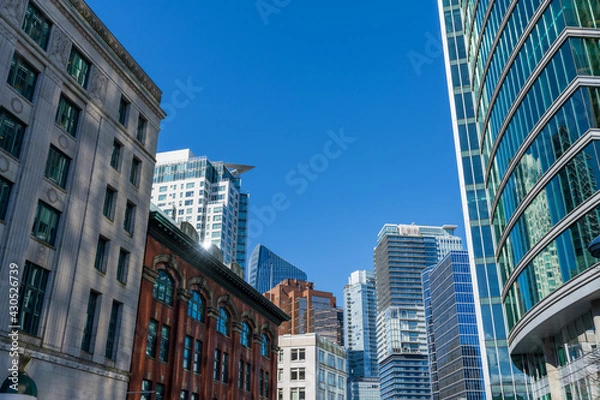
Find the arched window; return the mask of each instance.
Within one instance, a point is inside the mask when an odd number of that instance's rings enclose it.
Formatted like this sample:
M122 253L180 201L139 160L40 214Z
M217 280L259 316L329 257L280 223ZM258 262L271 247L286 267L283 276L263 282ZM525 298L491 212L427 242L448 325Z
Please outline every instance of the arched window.
M230 334L230 316L228 312L222 307L219 307L219 315L217 321L217 332L218 332L224 335L229 336Z
M262 335L261 333L261 343L260 341L261 346L260 351L262 356L269 358L270 354L270 341L267 335L263 333Z
M188 316L199 322L204 322L205 301L202 295L201 295L196 291L192 291L192 298L188 302Z
M242 325L242 329L240 341L242 345L246 347L250 347L251 339L251 330L250 326L247 322L243 322Z
M164 270L160 270L159 275L156 279L154 283L153 292L153 297L159 301L169 305L173 305L174 279Z

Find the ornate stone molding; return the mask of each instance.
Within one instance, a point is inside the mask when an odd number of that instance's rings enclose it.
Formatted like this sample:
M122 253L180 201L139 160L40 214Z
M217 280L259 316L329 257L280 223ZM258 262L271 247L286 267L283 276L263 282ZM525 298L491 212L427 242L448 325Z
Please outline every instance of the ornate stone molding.
M144 265L143 269L142 278L149 281L149 282L154 283L156 279L159 275L158 272Z
M93 68L89 88L89 93L91 98L101 104L103 104L106 98L107 86L108 78L97 68Z
M52 38L49 46L48 51L49 58L61 67L65 67L67 65L69 50L70 50L71 42L67 35L62 32L58 27L54 27L52 34Z
M9 20L17 26L21 25L24 15L27 2L23 0L5 0L0 5L0 12Z

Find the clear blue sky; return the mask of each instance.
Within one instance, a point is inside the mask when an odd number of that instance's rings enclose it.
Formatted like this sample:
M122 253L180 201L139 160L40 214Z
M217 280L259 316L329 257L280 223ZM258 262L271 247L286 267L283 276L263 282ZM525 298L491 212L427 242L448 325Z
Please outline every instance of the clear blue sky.
M91 7L163 91L163 106L170 114L160 134L158 151L190 148L197 154L213 159L257 166L243 177L243 189L250 193L252 225L249 252L259 242L306 271L319 290L332 291L342 306L341 292L349 274L356 269L372 269L377 234L384 223L457 224L462 237L464 231L443 61L440 49L437 2L433 0L412 2L382 1L368 4L362 1L270 0L172 1L88 0ZM280 209L270 213L264 209L274 202ZM339 139L342 131L345 138L341 145L331 139L331 134ZM188 85L187 98L179 88ZM256 210L263 210L262 222Z

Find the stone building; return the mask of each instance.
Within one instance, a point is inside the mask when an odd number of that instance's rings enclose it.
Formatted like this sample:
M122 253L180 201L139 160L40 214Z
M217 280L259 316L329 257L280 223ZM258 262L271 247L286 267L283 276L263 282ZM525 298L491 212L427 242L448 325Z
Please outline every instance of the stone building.
M19 365L37 384L40 399L122 399L126 394L140 282L153 170L160 121L165 115L160 106L161 92L124 48L82 0L0 0L0 294L0 368L6 371L16 357L11 357L7 329L18 326ZM9 287L19 289L18 314L9 315Z
M154 210L150 215L137 321L128 400L151 399L155 400L168 399L194 400L203 399L233 400L254 399L275 399L277 360L277 328L288 316L253 288L239 276L177 227L173 221L159 210Z

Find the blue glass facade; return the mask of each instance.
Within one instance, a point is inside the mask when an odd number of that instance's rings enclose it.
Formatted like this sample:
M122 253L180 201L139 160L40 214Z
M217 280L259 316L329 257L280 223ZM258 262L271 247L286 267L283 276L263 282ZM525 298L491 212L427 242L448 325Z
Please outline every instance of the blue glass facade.
M258 244L254 249L250 257L248 268L248 274L247 279L250 284L261 293L265 293L282 281L286 279L295 279L301 281L307 281L307 274L303 271L285 260L274 253L262 244Z
M596 0L465 1L440 0L447 65L465 213L475 259L472 268L476 273L486 348L488 372L493 397L498 398L512 388L516 396L534 398L587 398L593 389L586 374L574 377L566 371L583 368L581 357L562 365L559 351L570 342L562 332L568 326L579 332L580 346L590 352L598 346L600 289L592 267L598 264L585 247L600 233L599 180L600 146L600 3ZM485 227L494 239L494 248L477 249L483 244L473 230ZM527 376L508 364L504 366L489 354L503 352L509 348L512 359ZM596 322L585 326L574 321L591 320L584 315L591 315ZM488 304L502 304L504 313L489 308ZM474 198L488 203L477 211ZM478 254L491 262L482 266ZM500 364L500 371L492 369Z
M457 400L461 399L474 400L485 400L485 392L473 288L471 279L469 259L467 251L451 251L435 266L426 268L422 275L423 283L432 388L432 400Z

